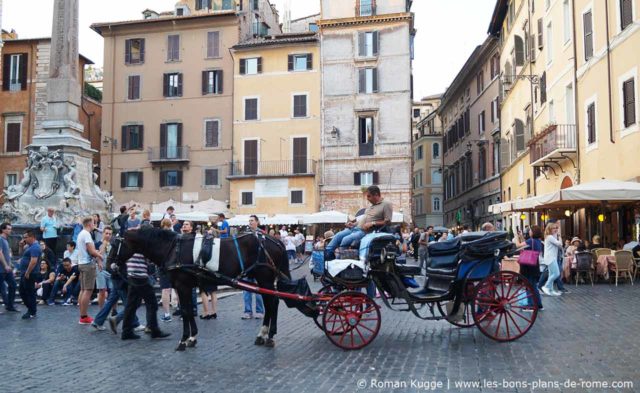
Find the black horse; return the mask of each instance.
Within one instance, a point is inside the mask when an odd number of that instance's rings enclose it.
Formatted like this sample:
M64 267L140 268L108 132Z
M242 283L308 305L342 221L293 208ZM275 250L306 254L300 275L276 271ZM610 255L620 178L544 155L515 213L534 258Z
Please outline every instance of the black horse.
M192 289L209 284L234 284L227 281L218 279L194 265L184 265L178 254L185 255L179 249L178 233L151 227L126 232L124 238L115 239L109 258L109 265L114 262L121 268L134 253L142 254L168 274L173 287L178 293L183 320L183 334L176 350L183 351L187 347L195 347L197 342L196 336L198 332L192 302ZM289 265L284 244L273 238L253 233L239 235L235 240L231 238L221 240L218 273L222 276L233 279L241 276L244 271L249 279L255 279L259 287L271 290L275 289L274 283L280 276L290 278ZM277 332L278 298L272 295L263 295L265 310L263 323L254 344L270 347L275 345L274 336Z

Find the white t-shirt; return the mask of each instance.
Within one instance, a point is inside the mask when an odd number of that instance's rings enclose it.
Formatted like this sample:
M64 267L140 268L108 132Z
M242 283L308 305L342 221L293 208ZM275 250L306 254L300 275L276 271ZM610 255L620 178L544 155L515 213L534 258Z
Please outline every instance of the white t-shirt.
M302 245L305 241L305 236L300 233L299 233L295 235L295 245L298 246Z
M285 230L281 230L279 231L282 238L286 238L288 236L288 232Z
M93 239L91 237L90 233L84 229L80 233L77 238L77 249L79 253L79 257L78 264L81 265L91 263L92 259L87 250L87 243L93 243Z
M284 242L285 244L286 250L291 250L295 251L296 250L295 239L293 236L288 236L284 238Z
M63 258L68 258L71 260L72 266L78 265L79 253L77 248L77 246L71 254L68 250L64 251L63 256Z

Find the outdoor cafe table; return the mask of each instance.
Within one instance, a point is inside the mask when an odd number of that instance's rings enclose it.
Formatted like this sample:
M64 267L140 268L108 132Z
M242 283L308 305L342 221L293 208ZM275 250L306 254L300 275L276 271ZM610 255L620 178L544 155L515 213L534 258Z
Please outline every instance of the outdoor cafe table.
M571 269L575 269L576 267L576 262L574 257L564 257L563 263L562 278L568 283L571 277Z
M615 265L615 255L601 255L596 262L596 275L601 276L606 280L609 279L609 266ZM576 261L574 257L564 257L562 274L562 278L566 281L569 281L571 277L571 270L576 268Z

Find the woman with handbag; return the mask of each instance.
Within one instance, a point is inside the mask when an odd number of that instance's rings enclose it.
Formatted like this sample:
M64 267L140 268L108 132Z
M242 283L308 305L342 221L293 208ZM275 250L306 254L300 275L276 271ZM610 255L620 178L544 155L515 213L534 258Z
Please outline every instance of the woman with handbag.
M542 293L549 296L560 296L561 292L555 290L553 284L560 275L559 265L557 264L558 256L562 254L563 244L558 234L559 228L557 223L548 223L545 229L544 238L544 257L541 263L547 266L548 276L546 283L541 288Z
M535 225L530 228L530 236L526 241L527 249L522 251L519 258L520 268L520 272L530 283L534 291L533 297L527 297L527 303L531 308L533 305L533 301L535 298L539 310L543 310L543 307L541 298L537 283L540 275L539 262L540 258L544 255L544 246L541 240L542 236L542 231L540 227ZM526 309L523 311L533 311L530 309Z

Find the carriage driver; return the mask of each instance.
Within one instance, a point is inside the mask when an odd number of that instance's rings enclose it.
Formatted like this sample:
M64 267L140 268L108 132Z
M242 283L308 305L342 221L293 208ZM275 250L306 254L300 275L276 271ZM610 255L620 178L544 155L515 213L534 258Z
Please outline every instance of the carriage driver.
M392 220L393 210L392 204L382 198L380 190L378 186L369 186L365 192L365 196L371 204L366 210L363 218L359 224L352 223L348 223L346 228L334 237L326 248L328 254L328 258L334 259L334 252L337 247L349 247L353 243L362 240L365 236L373 231L376 227L380 228L390 224Z

